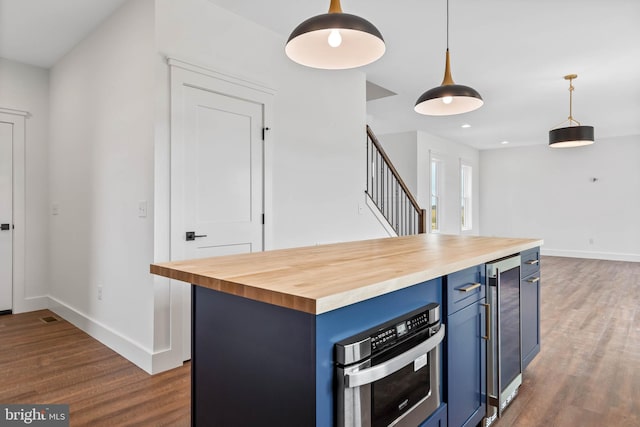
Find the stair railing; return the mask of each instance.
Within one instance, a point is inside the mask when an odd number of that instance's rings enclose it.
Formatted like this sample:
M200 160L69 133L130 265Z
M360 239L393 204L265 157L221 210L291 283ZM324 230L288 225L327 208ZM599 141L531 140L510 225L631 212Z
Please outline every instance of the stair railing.
M415 234L426 233L426 211L420 207L397 171L369 126L367 124L367 193L384 217L399 236Z

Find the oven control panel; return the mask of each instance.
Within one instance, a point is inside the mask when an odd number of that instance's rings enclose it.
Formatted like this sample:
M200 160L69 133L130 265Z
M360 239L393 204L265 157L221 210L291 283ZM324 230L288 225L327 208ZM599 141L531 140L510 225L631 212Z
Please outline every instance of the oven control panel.
M420 313L408 319L399 322L393 325L377 331L375 334L371 335L371 343L372 351L377 351L387 346L394 344L399 340L418 332L425 327L430 326L429 317L429 310Z
M335 351L336 363L343 366L364 360L374 354L379 353L395 345L403 342L422 332L428 328L437 327L440 323L440 306L436 303L430 303L422 307L400 316L348 338L335 343Z

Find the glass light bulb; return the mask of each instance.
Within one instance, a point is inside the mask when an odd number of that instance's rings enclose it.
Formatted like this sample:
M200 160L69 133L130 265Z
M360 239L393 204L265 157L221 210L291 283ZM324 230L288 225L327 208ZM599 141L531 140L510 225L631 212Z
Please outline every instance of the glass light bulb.
M453 97L451 96L446 96L442 98L442 102L445 104L449 104L453 101Z
M331 47L335 48L340 46L342 42L342 38L339 31L336 29L332 29L328 37L328 43Z

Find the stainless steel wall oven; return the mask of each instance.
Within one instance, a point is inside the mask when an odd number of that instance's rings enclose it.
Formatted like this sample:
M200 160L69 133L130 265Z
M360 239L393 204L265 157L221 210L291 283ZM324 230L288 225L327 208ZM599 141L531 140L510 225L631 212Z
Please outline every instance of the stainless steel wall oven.
M343 427L415 426L422 422L440 406L440 378L441 372L439 348L445 334L445 327L440 320L440 305L432 303L337 343L335 349L337 392L336 390L337 426Z

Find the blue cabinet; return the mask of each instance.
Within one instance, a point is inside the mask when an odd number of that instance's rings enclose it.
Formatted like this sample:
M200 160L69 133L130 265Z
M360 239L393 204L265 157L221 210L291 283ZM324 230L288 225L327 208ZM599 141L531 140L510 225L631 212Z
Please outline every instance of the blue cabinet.
M199 286L192 287L192 426L263 426L296 427L305 426L330 427L334 425L334 344L340 340L431 302L442 304L442 280L438 278L317 315L265 303ZM429 424L437 418L429 417L427 427L445 427L447 424Z
M426 421L418 427L448 427L447 420L447 404L442 404Z
M521 271L520 299L521 309L522 369L524 370L540 351L540 252L538 247L521 253L521 258L522 262Z
M484 266L480 265L446 277L447 305L447 323L445 380L445 398L447 403L448 423L449 427L474 427L481 422L486 412L486 342L484 337L486 333L485 284ZM460 303L465 300L466 305Z
M448 314L452 314L465 307L484 298L485 298L485 265L479 265L474 267L469 268L450 274L446 278L446 288L447 296L446 309Z

